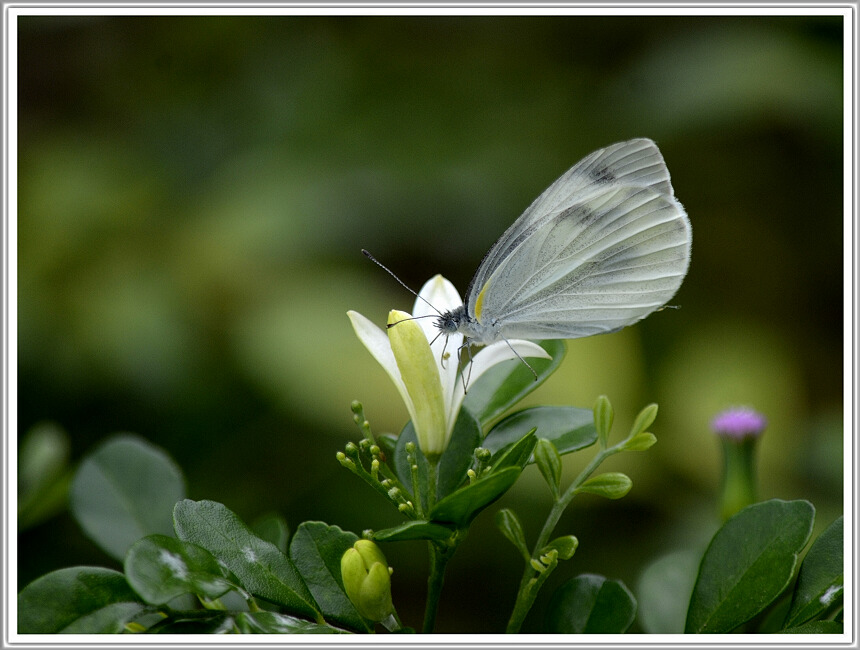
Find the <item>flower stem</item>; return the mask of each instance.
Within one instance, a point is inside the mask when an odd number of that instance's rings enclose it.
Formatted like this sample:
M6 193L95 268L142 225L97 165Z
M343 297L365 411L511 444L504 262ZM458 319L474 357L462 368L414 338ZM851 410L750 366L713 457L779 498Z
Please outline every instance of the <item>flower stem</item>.
M540 576L535 575L539 573L532 566L532 561L539 560L541 552L548 543L551 535L563 513L575 495L577 490L606 458L620 450L620 445L606 449L601 449L584 469L580 473L563 494L555 500L533 549L531 556L525 564L515 604L506 629L506 633L518 633L539 591L549 572L554 569L555 565L548 569Z
M428 579L428 591L422 633L432 633L434 629L440 596L444 581L446 565L453 552L453 548L448 548L431 542L428 544L430 553L430 573Z
M427 596L423 626L423 633L432 633L435 623L447 563L455 548L429 542L428 547L430 559ZM437 471L438 457L428 459L428 479L427 512L431 511L435 503L437 484Z

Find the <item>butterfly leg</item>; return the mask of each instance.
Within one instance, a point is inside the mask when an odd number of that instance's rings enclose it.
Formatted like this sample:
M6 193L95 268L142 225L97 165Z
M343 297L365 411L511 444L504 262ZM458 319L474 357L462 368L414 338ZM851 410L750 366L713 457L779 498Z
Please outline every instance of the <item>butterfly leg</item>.
M501 338L505 341L516 356L533 374L536 382L538 379L538 375L532 367L516 350L511 344L509 340L501 333Z

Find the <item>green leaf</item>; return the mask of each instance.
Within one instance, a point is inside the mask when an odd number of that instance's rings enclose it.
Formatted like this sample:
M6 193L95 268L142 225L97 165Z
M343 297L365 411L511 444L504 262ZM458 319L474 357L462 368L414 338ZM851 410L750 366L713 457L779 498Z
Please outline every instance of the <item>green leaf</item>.
M18 457L18 532L41 522L62 511L66 506L72 473L67 464L69 455L70 445L68 436L64 430L52 423L46 422L33 426L20 441Z
M568 560L572 558L578 547L579 543L577 538L571 534L554 539L539 552L541 556L545 555L552 550L556 551L559 560Z
M639 605L638 618L645 632L652 634L683 634L687 611L702 554L700 551L685 549L663 555L645 568L639 579L636 592Z
M790 582L797 563L798 555L808 540L812 528L814 509L809 502L800 500L789 502L775 499L746 507L726 522L714 536L702 560L690 603L685 628L685 633L728 633L760 612L778 596Z
M796 627L787 628L777 633L790 634L842 634L844 630L843 622L831 621L827 620L825 621L812 621Z
M481 426L477 419L466 409L461 409L454 427L451 439L448 446L441 456L437 470L437 486L436 501L440 500L461 486L466 478L466 472L472 465L474 449L481 445L482 435Z
M437 501L446 496L461 486L472 463L474 449L480 445L482 434L479 422L465 409L461 409L454 427L449 445L440 458L437 470ZM411 442L415 444L419 470L419 490L425 509L427 504L428 462L420 448L412 422L410 420L401 432L395 451L395 465L397 476L411 493L412 489L411 471L407 458L406 443Z
M489 461L490 471L495 472L511 467L515 467L522 469L529 463L532 457L532 453L537 443L534 429L532 429L522 438L516 442L505 446L500 450L493 454Z
M235 622L240 632L244 634L347 634L348 632L326 624L320 624L273 612L262 611L253 613L243 612L236 615Z
M473 483L463 487L438 502L430 513L430 519L439 522L449 522L461 528L465 528L480 511L502 496L513 484L521 473L521 469L517 467L509 467L498 472L491 472Z
M122 632L126 623L142 612L145 606L126 581L122 573L108 569L93 567L70 567L51 572L37 579L24 588L18 596L18 632L24 634L75 633L79 634L118 633Z
M632 487L632 481L628 476L622 473L614 472L608 472L591 478L586 481L575 490L576 493L587 493L592 494L610 499L618 499L623 497L629 492Z
M122 562L129 547L139 539L150 534L172 535L172 507L185 496L184 480L180 469L164 451L139 437L125 434L110 438L85 457L73 480L71 488L71 509L87 535L111 556Z
M452 528L432 522L417 520L406 522L398 526L373 532L373 541L387 542L417 540L423 540L444 541L450 539L455 532Z
M542 406L524 409L507 417L496 425L486 436L481 446L495 452L510 444L520 440L531 429L537 429L537 436L551 441L561 455L588 447L598 439L591 410L572 407L562 407Z
M128 582L145 601L154 605L164 604L185 593L191 593L213 601L234 587L235 580L213 555L198 545L162 535L151 535L138 541L130 548L125 560L124 569Z
M522 526L514 512L509 509L502 509L495 514L495 522L497 526L506 538L514 545L524 558L527 563L530 558L530 553L527 546Z
M614 412L608 397L604 395L600 395L597 399L593 408L595 426L600 443L603 448L607 447L608 440L614 419Z
M553 495L557 500L559 493L562 463L561 458L553 443L544 438L539 438L537 442L534 452L535 461L542 475L549 486Z
M203 547L224 563L239 579L246 590L256 596L284 606L292 612L316 618L319 614L318 607L292 562L274 545L258 537L231 511L218 502L183 500L175 505L174 518L177 536L184 541L189 541Z
M354 534L337 527L314 521L302 523L297 530L290 545L290 558L298 570L325 618L351 628L366 632L370 629L351 603L344 590L340 570L342 556L359 538Z
M626 440L623 444L623 449L630 451L645 451L655 444L657 440L655 435L647 431L636 435Z
M547 624L547 632L567 634L623 634L630 626L635 618L637 605L632 594L622 582L605 578L597 575L586 574L578 576L562 585L553 595L548 607Z
M843 596L844 571L843 560L843 518L841 516L819 535L810 548L801 566L795 587L789 611L783 627L796 627L812 619L828 609Z
M658 405L653 403L643 408L637 416L632 427L628 438L632 438L646 431L655 420L658 412Z
M289 537L289 527L287 522L280 514L272 512L264 514L253 521L251 527L252 531L259 537L274 544L281 552L286 553L287 552Z
M549 340L537 342L553 359L528 358L528 362L538 375L537 381L533 373L518 359L503 362L496 365L481 376L473 385L469 386L463 405L478 418L481 424L485 428L545 381L559 366L566 352L566 346L563 340Z

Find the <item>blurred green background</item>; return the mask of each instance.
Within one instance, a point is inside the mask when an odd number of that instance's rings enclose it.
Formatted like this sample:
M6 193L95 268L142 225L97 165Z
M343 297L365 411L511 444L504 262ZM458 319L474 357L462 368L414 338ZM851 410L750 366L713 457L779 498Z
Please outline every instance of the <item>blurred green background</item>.
M760 497L806 498L816 504L819 530L842 512L843 270L842 17L325 17L24 17L19 19L18 407L20 436L41 421L54 422L70 434L72 463L113 432L134 431L168 450L185 470L190 498L220 500L246 520L274 509L292 524L316 518L356 532L397 523L399 516L334 460L335 453L357 435L348 405L361 399L375 431L400 431L408 416L392 384L355 337L345 313L352 308L383 324L390 308L411 310L413 298L359 252L365 246L415 288L440 272L464 291L485 250L544 188L585 154L616 141L642 136L657 140L694 226L690 273L669 309L617 334L569 342L566 362L528 402L590 407L601 392L612 398L619 436L647 402L660 403L652 451L616 457L607 468L629 473L635 488L620 502L583 496L563 518L557 532L577 534L581 549L547 584L524 631L534 630L553 587L581 572L597 572L635 587L640 571L661 553L704 542L718 525L716 500L721 459L708 422L722 408L747 404L766 414L770 423L761 444ZM503 631L521 573L520 558L491 523L501 505L517 510L532 541L550 507L549 492L532 466L511 493L481 516L450 566L437 625L440 632ZM112 564L63 511L19 533L19 585L63 565ZM420 626L426 576L425 548L420 542L387 545L397 606L405 623ZM573 456L564 461L568 478L586 461Z

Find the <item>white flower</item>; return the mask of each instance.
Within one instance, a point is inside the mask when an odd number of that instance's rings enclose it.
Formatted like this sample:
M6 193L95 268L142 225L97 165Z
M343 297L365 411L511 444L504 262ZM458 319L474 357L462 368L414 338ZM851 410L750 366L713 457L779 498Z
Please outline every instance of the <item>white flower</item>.
M439 274L423 285L411 314L394 310L389 313L388 323L397 325L387 329L387 333L357 312L348 311L349 316L357 336L392 379L407 407L422 451L431 461L439 457L447 446L465 396L464 381L458 377L457 355L463 342L463 335L458 333L444 337L434 325L437 314L427 303L444 313L461 305L462 301L454 286ZM500 362L521 357L552 358L539 345L528 341L514 339L491 344L472 355L471 368L466 370L468 381L473 383L490 368Z

